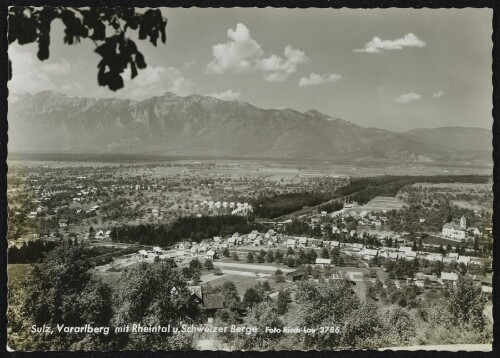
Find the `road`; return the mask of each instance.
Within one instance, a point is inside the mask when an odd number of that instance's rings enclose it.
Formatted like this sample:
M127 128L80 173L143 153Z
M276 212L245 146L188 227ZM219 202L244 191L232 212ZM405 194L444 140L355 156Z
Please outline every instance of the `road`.
M243 270L247 270L249 269L253 270L266 271L270 271L274 272L278 269L277 267L269 265L252 264L236 263L229 263L219 262L213 261L214 266L222 268L238 268ZM291 272L295 270L291 269L279 268L282 272Z

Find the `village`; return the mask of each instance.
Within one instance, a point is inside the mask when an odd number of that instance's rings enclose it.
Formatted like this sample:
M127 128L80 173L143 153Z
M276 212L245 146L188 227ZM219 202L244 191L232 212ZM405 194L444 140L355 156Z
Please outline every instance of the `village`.
M336 191L348 182L349 176L290 171L280 172L251 168L237 176L230 174L234 167L196 163L183 163L180 167L169 165L132 166L120 164L82 167L62 166L57 174L38 164L28 170L21 165L12 171L12 184L9 188L10 209L9 255L12 263L24 264L43 256L43 252L63 242L86 245L92 253L94 275L115 290L124 272L139 265L166 262L182 277L194 301L205 311L204 324L209 326L218 322L232 304L221 290L232 286L239 303L235 322L242 323L255 302L268 301L277 304L286 296L289 304L294 302L303 282L347 282L361 302L395 303L404 306L424 305L428 297L443 297L462 275L470 277L487 299L485 314L492 319L492 269L491 262L492 238L489 184L455 184L429 187L421 183L405 186L393 196L378 195L361 204L349 196L337 196ZM282 205L268 202L266 198L302 198L319 188L325 191L319 202L274 212L262 210L267 205ZM218 339L213 335L207 335L209 340Z

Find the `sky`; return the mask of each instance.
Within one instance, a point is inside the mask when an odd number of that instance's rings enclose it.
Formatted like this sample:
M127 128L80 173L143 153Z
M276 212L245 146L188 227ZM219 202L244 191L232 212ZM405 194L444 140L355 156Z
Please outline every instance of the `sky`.
M128 70L125 74L125 88L114 92L97 85L97 67L100 57L94 53L95 45L90 39L75 45L64 45L63 40L63 25L55 20L52 27L49 59L41 63L36 57L36 44L19 46L16 42L8 48L13 68L13 78L8 85L11 92L54 90L71 96L131 98L138 100L161 95L168 91L183 95L197 93L222 99L246 101L260 108L290 108L303 112L312 109L362 126L402 131L425 127L461 126L492 128L492 90L491 51L492 13L489 9L340 9L240 9L161 8L167 20L167 42L155 47L146 40L136 42L148 65L134 80L130 80ZM136 34L131 30L130 37L136 39Z

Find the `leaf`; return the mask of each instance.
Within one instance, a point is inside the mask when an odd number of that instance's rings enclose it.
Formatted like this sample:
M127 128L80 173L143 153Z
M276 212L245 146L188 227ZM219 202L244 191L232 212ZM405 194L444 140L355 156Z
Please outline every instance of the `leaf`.
M147 66L143 56L141 52L137 51L136 55L135 57L137 66L139 69L143 69Z
M108 81L108 87L113 91L123 88L124 84L122 77L119 74L110 72L109 74Z
M137 68L134 62L132 61L130 62L131 72L131 79L134 79L138 74Z

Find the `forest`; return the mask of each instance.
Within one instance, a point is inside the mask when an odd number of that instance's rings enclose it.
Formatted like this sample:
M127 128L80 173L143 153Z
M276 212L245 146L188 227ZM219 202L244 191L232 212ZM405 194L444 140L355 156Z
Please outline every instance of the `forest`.
M209 237L230 235L236 232L243 234L249 233L253 230L264 230L258 223L249 223L246 217L231 215L219 215L221 216L183 217L179 218L173 223L166 225L147 224L134 226L126 225L119 227L114 227L111 232L110 237L114 242L137 243L141 245L158 245L164 247L173 245L183 240L189 239L194 242L198 242Z
M288 214L301 209L305 206L315 206L335 198L339 196L333 193L317 192L301 192L299 193L294 193L280 194L268 197L260 197L252 202L252 205L254 209L254 214L258 217L272 219Z
M373 177L355 178L351 180L350 184L337 189L336 193L340 196L347 196L348 200L357 202L360 205L364 205L377 196L390 196L394 197L402 187L419 183L487 183L489 179L487 176L467 175L458 175L454 176L444 175L438 175L436 176L385 176Z

